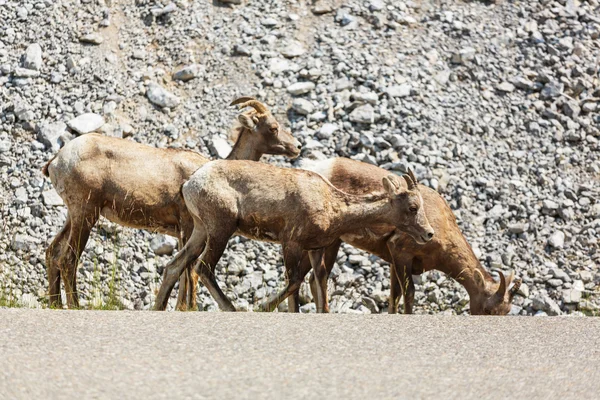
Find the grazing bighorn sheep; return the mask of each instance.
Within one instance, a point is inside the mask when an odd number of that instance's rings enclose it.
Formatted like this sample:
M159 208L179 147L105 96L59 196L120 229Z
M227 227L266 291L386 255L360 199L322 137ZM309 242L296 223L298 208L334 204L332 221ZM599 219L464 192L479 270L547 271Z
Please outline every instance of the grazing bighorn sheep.
M321 264L324 249L344 234L366 227L376 227L382 225L392 225L423 242L430 240L434 233L423 210L421 196L416 185L409 176L404 176L409 188L404 188L396 175L388 175L381 178L385 191L376 195L355 196L345 193L337 189L321 176L311 171L281 168L249 161L230 161L222 160L209 162L197 171L192 176L182 187L183 197L194 222L194 229L191 238L165 269L162 284L156 298L155 309L165 310L170 293L182 271L202 254L201 262L195 264L196 271L203 280L214 280L214 268L222 255L231 236L237 233L253 239L281 243L288 277L293 283L304 251L307 254L317 279L317 311L323 312L326 293L319 289L320 282L327 278ZM230 309L231 302L224 295L214 298L222 309ZM288 286L281 300L296 290L297 286Z
M470 297L470 314L506 315L510 310L512 299L520 285L520 280L516 280L513 287L509 289L513 276L507 278L499 271L500 282L496 283L487 271L483 268L457 225L452 211L447 203L439 193L424 186L420 186L424 209L431 225L435 231L435 237L426 244L418 244L407 235L398 230L388 229L374 230L366 227L355 232L341 236L341 240L378 256L391 263L391 291L388 312L396 314L401 294L404 294L404 312L408 314L412 313L415 288L411 275L434 269L439 270L449 275L464 286ZM307 163L302 166L319 173L329 180L338 189L357 195L371 194L375 195L384 191L380 183L382 178L390 173L381 168L364 163L344 158L337 158L329 160ZM325 251L324 259L327 277L335 262L341 241L334 241ZM301 281L310 270L312 265L305 256L299 268L300 272L295 275ZM298 312L298 290L288 300L290 312ZM262 306L268 309L273 309L279 304L270 300ZM311 288L314 296L317 291L311 275ZM325 285L326 281L320 284L321 288Z
M181 186L196 170L210 160L191 150L159 149L127 140L88 133L68 143L43 168L44 174L49 177L68 209L67 219L64 226L51 243L46 252L49 286L49 305L61 307L60 280L62 274L69 307L79 307L76 286L76 266L89 237L91 230L101 215L111 221L124 226L155 231L178 238L182 247L193 231L193 224L180 192ZM264 104L250 97L241 97L230 104L253 108L249 111L238 116L240 126L236 127L237 140L228 159L242 159L259 160L264 153L297 157L300 152L300 143L287 131L283 129ZM180 306L184 303L185 293L180 293Z

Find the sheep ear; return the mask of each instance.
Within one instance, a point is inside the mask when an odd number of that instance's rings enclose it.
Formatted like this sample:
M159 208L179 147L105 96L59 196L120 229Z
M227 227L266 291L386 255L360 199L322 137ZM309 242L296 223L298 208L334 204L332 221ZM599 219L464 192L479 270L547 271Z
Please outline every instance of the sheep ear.
M396 175L390 174L382 179L382 183L384 187L384 188L388 194L389 195L393 197L398 195L402 192L402 188L398 179Z
M240 114L238 117L238 121L242 124L241 125L248 129L253 130L255 129L256 125L254 119L244 114Z
M485 279L483 275L480 270L475 269L473 274L473 278L475 282L479 287L484 288L485 288Z

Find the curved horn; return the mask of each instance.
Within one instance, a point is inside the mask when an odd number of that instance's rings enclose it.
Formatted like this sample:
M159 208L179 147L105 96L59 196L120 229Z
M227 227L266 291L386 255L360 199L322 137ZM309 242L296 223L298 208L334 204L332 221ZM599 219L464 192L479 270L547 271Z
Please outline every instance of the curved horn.
M401 176L403 177L407 184L408 188L408 190L411 190L415 188L416 186L415 182L414 182L410 176L411 175L405 175Z
M255 98L247 96L245 96L236 99L230 103L230 106L232 106L243 103L253 100L257 100Z
M255 109L257 113L262 114L266 114L269 112L267 107L262 103L257 100L253 99L242 103L242 104L236 103L239 104L239 108L242 109L246 107L251 107Z
M517 293L520 288L522 282L521 279L515 279L514 283L510 290L509 291L509 295L511 298Z
M496 293L501 296L503 297L506 292L507 287L506 283L506 279L504 275L501 270L500 272L498 269L497 273L499 274L500 280L500 284L497 292Z
M408 170L408 174L413 181L416 187L418 181L415 175L414 174L413 170L409 167Z

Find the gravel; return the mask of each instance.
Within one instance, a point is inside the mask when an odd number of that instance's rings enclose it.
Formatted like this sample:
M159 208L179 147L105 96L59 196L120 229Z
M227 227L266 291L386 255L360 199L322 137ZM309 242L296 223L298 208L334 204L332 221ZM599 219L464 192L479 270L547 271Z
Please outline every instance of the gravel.
M232 144L225 143L239 111L227 105L236 97L252 95L269 105L275 116L304 144L301 158L322 159L344 155L400 173L410 165L422 183L439 191L454 211L459 226L484 267L516 272L524 281L512 312L525 315L600 314L599 232L600 228L600 106L600 82L597 41L600 36L599 1L477 2L316 1L310 5L270 0L261 2L111 1L0 1L0 167L3 234L0 238L0 292L30 304L44 305L46 292L45 249L64 224L66 213L40 169L71 138L94 131L160 147L189 149L214 157L225 157ZM78 282L82 304L106 303L114 287L124 308L150 309L165 264L175 252L176 244L154 233L121 227L101 219L80 259ZM282 286L284 274L280 246L233 237L216 272L224 291L239 305L249 309ZM387 312L389 268L382 260L343 244L329 285L332 311L351 313ZM416 277L415 313L467 313L468 296L462 286L435 270ZM202 310L217 310L214 302L203 286L197 299ZM302 288L303 311L315 310L308 290ZM299 164L277 156L263 159L287 168ZM166 243L163 256L153 251Z

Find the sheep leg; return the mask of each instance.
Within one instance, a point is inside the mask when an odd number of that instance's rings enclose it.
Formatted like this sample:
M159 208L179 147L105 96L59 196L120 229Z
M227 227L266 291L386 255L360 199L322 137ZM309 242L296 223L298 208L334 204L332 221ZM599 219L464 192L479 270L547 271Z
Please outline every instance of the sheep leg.
M400 283L394 263L390 264L390 294L388 302L388 314L396 314L398 311L399 301L402 293Z
M206 233L204 229L194 229L192 235L185 245L170 262L166 265L163 275L163 280L156 298L154 310L161 311L166 309L170 295L175 284L187 266L201 255L205 247Z
M403 246L401 241L397 242L391 239L388 243L388 248L393 262L390 268L390 288L389 313L396 313L398 308L401 293L404 298L404 314L413 314L413 309L415 288L412 276L412 256L403 255L402 250Z
M237 311L232 303L223 292L216 281L214 272L217 264L226 248L229 238L235 233L235 229L231 230L223 231L208 235L210 238L206 251L201 260L195 264L195 270L203 284L204 284L219 306L222 311Z
M194 270L194 261L192 264L188 265L185 271L181 276L179 282L179 289L176 309L180 311L193 310L197 310L197 290L198 276ZM188 234L182 233L179 239L179 248L181 251L191 234L191 230L185 229L190 232Z
M189 283L187 287L188 305L188 310L198 310L197 298L198 284L199 276L196 272L193 265L188 267L189 274L187 279Z
M188 310L189 298L187 297L188 293L189 283L189 275L190 268L187 268L184 273L182 273L179 279L179 286L178 297L176 306L176 310L180 311L184 311ZM189 236L181 234L179 238L179 251L181 251L185 245L189 238Z
M304 252L296 273L290 274L290 284L295 287L297 286L297 288L288 298L288 312L293 313L299 313L299 293L300 287L306 275L310 272L312 267L310 261L310 259L307 252Z
M315 279L316 292L317 296L315 298L317 313L324 313L324 306L326 299L326 287L327 275L326 270L323 263L324 248L317 250L312 250L308 252L309 257Z
M334 266L336 261L339 249L341 245L341 240L338 239L326 248L324 254L323 259L324 267L326 270L326 277L329 277ZM329 302L327 290L327 278L322 282L325 298L325 302L323 310L325 313L329 313ZM317 289L314 275L315 274L311 273L309 280L310 287L313 298L316 298Z
M286 286L282 290L268 298L268 299L259 306L259 311L266 311L270 312L275 310L279 304L290 296L298 291L306 273L311 269L304 271L301 264L303 253L302 248L296 244L292 243L282 244L283 248L284 263L286 270Z
M70 231L67 246L62 249L63 253L62 257L64 261L61 264L61 274L65 288L67 304L68 308L79 308L79 301L76 282L77 280L77 268L80 257L86 245L93 227L98 220L99 216L97 208L90 208L88 213L85 213L80 216L72 216L70 224Z
M55 237L49 246L46 251L46 263L49 287L48 294L48 303L50 308L62 308L62 302L60 288L60 267L59 263L63 247L66 245L65 239L70 231L70 217L68 214L66 221L63 227Z

